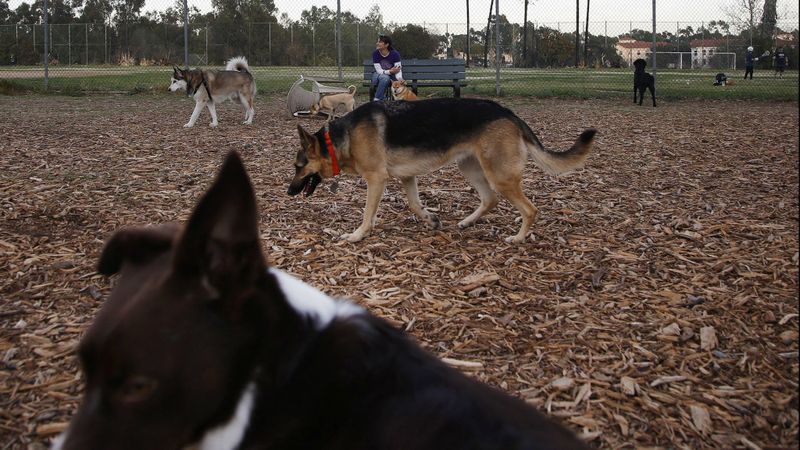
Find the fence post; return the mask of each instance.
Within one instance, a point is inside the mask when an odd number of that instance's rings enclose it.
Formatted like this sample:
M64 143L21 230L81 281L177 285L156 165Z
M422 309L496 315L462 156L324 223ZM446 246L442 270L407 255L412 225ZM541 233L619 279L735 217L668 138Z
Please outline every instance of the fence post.
M268 23L268 35L269 61L269 65L273 64L272 46L271 31L271 23L272 22Z
M342 57L341 34L341 13L340 0L337 0L337 8L336 31L337 59L338 71L338 80L341 81L343 80L342 69Z
M107 36L107 26L104 22L104 64L108 65L108 55Z
M68 66L71 66L71 24L67 24L68 32Z
M654 78L654 83L656 79L657 66L656 61L657 57L656 52L657 54L656 33L656 0L652 0L652 19L653 41L653 51L652 49L653 57L653 72L652 74Z
M315 35L315 28L313 25L311 29L312 33L312 65L316 66L316 56Z
M501 54L499 22L499 0L495 0L495 28L496 50L496 68L495 72L496 90L496 95L499 96L500 94L500 65L502 56Z
M43 30L44 38L43 42L44 50L44 84L45 92L48 88L49 78L49 60L48 37L48 0L43 0L43 8L42 12L43 16Z
M356 22L356 36L357 40L356 45L356 65L359 65L361 61L360 56L360 27L359 22Z
M88 23L86 23L85 26L85 49L86 59L85 63L88 67L89 54L88 35Z
M189 65L189 33L188 26L189 28L188 19L188 7L187 0L183 0L184 14L184 61L185 67L188 71Z

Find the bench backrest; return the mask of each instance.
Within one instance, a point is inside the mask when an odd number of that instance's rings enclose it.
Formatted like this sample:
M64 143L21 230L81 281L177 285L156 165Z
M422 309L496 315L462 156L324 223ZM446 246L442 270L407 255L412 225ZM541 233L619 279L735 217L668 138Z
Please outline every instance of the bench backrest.
M403 78L407 80L466 80L465 60L456 58L451 59L408 59L402 61L402 66ZM364 60L364 81L372 80L372 75L374 71L374 67L371 60Z

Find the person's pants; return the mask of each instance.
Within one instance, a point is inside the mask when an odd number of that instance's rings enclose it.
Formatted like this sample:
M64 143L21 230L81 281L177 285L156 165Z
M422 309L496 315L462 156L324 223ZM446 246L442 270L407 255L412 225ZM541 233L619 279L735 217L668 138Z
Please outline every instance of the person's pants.
M753 77L753 66L746 66L745 79L747 79L747 75L749 74L750 76L751 81Z
M387 88L391 85L392 79L389 75L383 74L379 74L375 72L372 77L372 84L377 86L374 100L384 100Z

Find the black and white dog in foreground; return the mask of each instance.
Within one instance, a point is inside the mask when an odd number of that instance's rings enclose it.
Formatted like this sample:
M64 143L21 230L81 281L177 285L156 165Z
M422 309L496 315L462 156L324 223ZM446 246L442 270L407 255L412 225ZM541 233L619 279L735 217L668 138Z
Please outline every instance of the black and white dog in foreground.
M67 431L57 438L52 448L61 450L312 449L368 450L461 449L581 449L588 447L565 428L521 401L470 378L422 350L403 333L353 303L328 296L284 272L269 267L261 249L255 195L239 156L230 154L215 182L197 205L185 227L167 226L124 229L111 236L100 257L99 272L119 275L116 285L80 344L79 352L86 383L83 400Z
M638 103L641 107L644 98L645 90L649 89L652 97L653 107L656 107L655 86L655 80L653 76L645 71L646 64L647 64L646 60L640 58L634 61L633 64L635 68L634 77L634 103L637 103L637 91L639 96Z

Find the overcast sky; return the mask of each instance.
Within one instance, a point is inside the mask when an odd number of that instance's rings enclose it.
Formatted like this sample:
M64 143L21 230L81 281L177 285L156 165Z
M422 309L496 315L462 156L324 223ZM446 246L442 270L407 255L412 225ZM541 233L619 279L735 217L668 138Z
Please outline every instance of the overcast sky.
M379 3L385 22L406 23L443 23L466 24L466 0L443 0L432 2L428 0L389 0L382 2L367 0L341 0L341 8L363 18L373 4ZM695 22L728 19L725 8L742 0L657 0L656 22ZM592 0L590 18L592 22L639 22L638 28L651 28L652 14L652 0ZM541 23L575 23L575 3L571 0L533 0L529 6L529 21ZM326 6L336 11L336 0L274 0L280 14L286 12L293 21L299 19L301 12L313 6ZM500 11L513 23L522 23L525 0L500 0ZM479 28L481 23L485 24L489 10L490 0L470 0L470 21L473 28ZM798 1L778 0L778 11L794 28L798 27ZM145 10L162 10L172 5L175 0L146 0ZM211 11L211 0L189 0L189 4L197 6L201 11ZM585 0L581 2L581 20L585 19ZM10 0L9 4L13 9L24 0ZM670 30L674 27L664 24L665 28Z

